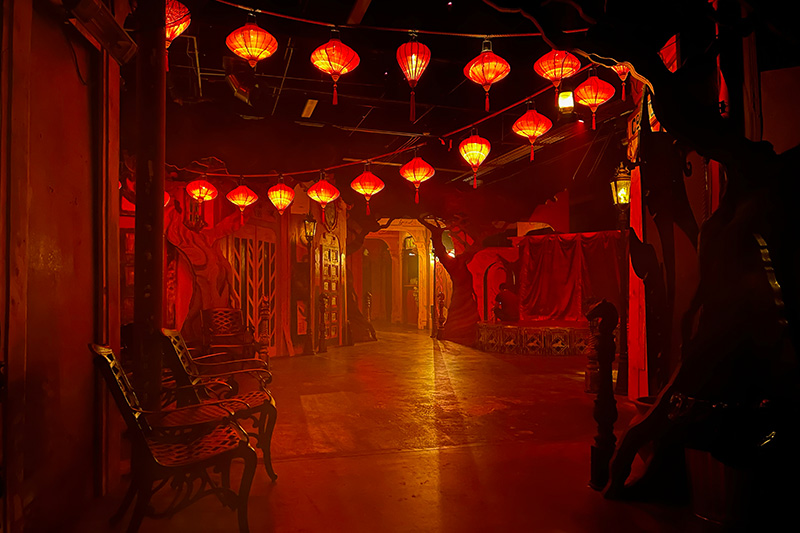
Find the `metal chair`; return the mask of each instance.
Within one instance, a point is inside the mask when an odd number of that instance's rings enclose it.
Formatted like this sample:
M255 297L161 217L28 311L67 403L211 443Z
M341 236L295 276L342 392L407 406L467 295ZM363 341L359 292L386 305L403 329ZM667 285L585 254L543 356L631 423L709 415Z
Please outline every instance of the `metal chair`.
M237 510L240 533L249 533L247 509L249 495L257 461L257 455L241 427L230 419L234 414L232 408L239 402L229 400L158 411L143 410L127 377L110 347L91 344L90 349L95 355L94 361L105 381L126 423L131 441L131 484L117 511L111 519L112 524L118 523L136 498L132 517L127 529L128 533L137 533L145 516L156 518L170 516L208 495L215 495L225 504ZM176 490L165 510L157 512L149 504L152 496L161 490L170 487ZM230 465L236 458L244 461L244 470L238 492L230 489ZM221 473L221 482L215 482L210 475L215 471Z
M213 358L217 355L196 358L192 357L179 331L166 329L162 329L165 344L164 349L165 362L171 369L177 385L185 388L192 396L184 395L183 400L192 403L200 403L208 401L214 395L206 394L194 387L205 379L217 380L224 379L235 385L234 392L239 390L236 378L249 377L257 383L257 389L239 394L224 396L222 401L233 400L240 402L232 406L236 419L251 419L256 431L247 435L256 439L256 446L262 450L266 470L271 480L276 480L277 476L271 463L270 447L277 416L275 400L266 388L272 379L272 375L267 369L266 363L258 358L224 362L207 362L208 358Z
M259 351L260 343L255 340L253 328L245 327L242 310L233 308L202 309L201 316L204 335L204 343L208 352L228 352L232 357L249 358L254 358Z

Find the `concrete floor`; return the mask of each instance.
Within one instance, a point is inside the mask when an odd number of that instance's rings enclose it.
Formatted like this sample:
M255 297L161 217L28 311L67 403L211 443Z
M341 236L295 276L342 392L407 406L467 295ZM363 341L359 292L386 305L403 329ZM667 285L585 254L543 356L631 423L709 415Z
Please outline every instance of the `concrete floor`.
M424 332L379 331L379 341L345 348L331 348L326 354L273 359L273 392L280 411L273 441L274 465L280 479L273 485L259 467L250 497L250 523L253 533L346 532L702 532L709 528L686 508L606 501L600 494L588 488L590 447L595 426L591 416L593 396L584 393L584 356L551 357L490 354L429 338ZM189 532L237 532L235 515L213 498L207 498L168 520L145 520L142 533ZM118 500L110 496L75 531L110 531L105 522ZM636 412L631 404L618 396L622 429Z

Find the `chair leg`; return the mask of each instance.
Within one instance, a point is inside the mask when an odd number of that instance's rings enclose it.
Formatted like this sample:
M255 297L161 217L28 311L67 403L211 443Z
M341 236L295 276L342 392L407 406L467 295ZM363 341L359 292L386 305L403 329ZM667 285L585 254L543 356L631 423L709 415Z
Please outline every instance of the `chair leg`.
M150 482L147 482L138 487L136 502L131 520L127 529L127 533L137 533L141 525L151 498L152 492L152 486Z
M274 481L277 480L277 476L272 465L271 458L271 441L277 417L277 410L272 397L270 403L266 405L261 415L261 419L259 422L260 427L258 428L259 434L258 444L263 454L264 465L269 477Z
M115 513L110 517L109 522L112 526L116 525L123 517L129 508L136 493L136 485L135 480L132 480L124 497Z
M250 446L246 446L242 455L244 462L244 469L238 495L238 520L240 533L249 533L248 512L248 503L250 491L257 464L257 456L254 450Z

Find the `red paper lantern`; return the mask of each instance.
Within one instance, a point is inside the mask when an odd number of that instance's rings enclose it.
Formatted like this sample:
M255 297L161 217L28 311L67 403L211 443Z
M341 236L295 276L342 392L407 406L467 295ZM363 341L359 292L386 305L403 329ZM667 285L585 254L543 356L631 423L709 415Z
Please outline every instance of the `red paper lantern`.
M528 138L531 148L530 157L530 161L534 161L534 149L533 144L536 139L551 129L552 123L550 119L532 109L530 109L514 123L512 130L518 135Z
M475 134L474 134L460 142L459 151L464 160L472 167L474 177L473 184L473 188L477 188L477 170L489 154L491 147L489 141Z
M255 203L258 199L258 195L243 183L229 192L226 196L228 200L239 208L243 223L244 221L243 213L245 208Z
M552 50L534 62L534 68L535 72L552 83L556 91L556 104L558 96L558 90L562 80L570 77L577 73L581 66L578 58L569 52L557 50Z
M419 189L421 183L431 178L435 173L435 169L428 163L419 157L415 157L400 168L400 173L405 179L414 184L416 192L415 193L415 203L419 204Z
M311 55L311 60L315 67L331 76L334 82L333 99L333 105L337 105L338 101L337 83L340 76L353 70L358 66L360 59L357 53L334 36L325 44L317 48Z
M626 99L625 82L629 74L630 69L626 64L619 63L611 67L616 73L620 79L622 88L621 97L624 102Z
M278 44L276 39L268 32L258 26L254 20L250 20L242 27L237 29L230 33L226 39L226 45L236 55L248 61L251 67L255 68L258 61L270 57L277 49Z
M294 190L283 183L280 182L269 189L267 194L269 199L282 216L287 207L292 203L294 196Z
M198 202L202 203L206 201L212 200L217 197L218 192L214 185L205 180L201 179L202 180L196 180L186 185L186 192Z
M609 100L614 94L615 90L613 86L597 77L596 74L591 74L588 79L577 87L574 92L575 100L579 104L587 106L592 110L592 129L596 129L595 113L598 107Z
M362 174L355 178L351 184L351 188L358 193L364 196L366 200L366 215L370 214L369 202L371 197L381 191L385 185L382 180L368 170L365 170Z
M325 223L325 207L330 203L336 200L340 194L338 189L324 178L321 179L307 190L308 197L321 205L322 211L322 222Z
M485 111L489 112L489 92L491 85L505 78L510 72L511 68L507 61L492 52L490 41L484 40L481 54L467 64L464 69L464 73L467 78L483 87L486 93L485 104Z
M412 40L398 47L396 56L398 63L406 78L411 88L410 111L410 119L413 123L415 119L415 88L418 81L430 62L431 54L430 49L425 45L414 40Z
M189 9L183 4L175 0L166 0L166 7L165 19L166 27L166 47L169 48L172 41L184 32L190 24L191 18Z

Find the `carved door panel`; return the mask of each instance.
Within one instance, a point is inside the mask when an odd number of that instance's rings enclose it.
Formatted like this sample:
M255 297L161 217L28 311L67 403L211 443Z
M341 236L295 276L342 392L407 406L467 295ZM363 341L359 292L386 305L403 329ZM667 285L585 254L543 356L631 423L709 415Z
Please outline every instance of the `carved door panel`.
M257 333L259 320L259 304L265 297L269 303L269 346L275 346L276 321L275 316L276 266L276 243L271 231L247 226L227 238L226 255L232 267L233 273L232 285L234 297L242 310L246 326Z
M322 238L321 248L321 291L327 298L326 307L323 319L326 339L335 339L339 337L342 319L341 312L342 308L341 295L342 265L338 238L331 234L327 234Z

